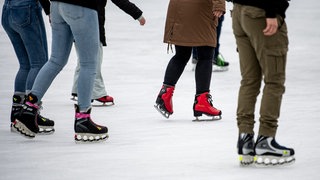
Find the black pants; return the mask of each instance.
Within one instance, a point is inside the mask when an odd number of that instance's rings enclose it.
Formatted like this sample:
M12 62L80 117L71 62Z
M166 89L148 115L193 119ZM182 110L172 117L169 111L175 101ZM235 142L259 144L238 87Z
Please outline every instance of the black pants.
M198 62L196 66L195 72L196 90L196 94L199 94L210 91L210 86L212 70L212 61L214 52L214 48L212 47L206 46L202 46L200 47L196 47L198 52ZM192 47L178 46L177 44L175 47L176 53L171 59L169 63L168 64L165 74L164 80L164 84L175 86L180 77L183 72L185 67L189 60L191 56L192 51Z

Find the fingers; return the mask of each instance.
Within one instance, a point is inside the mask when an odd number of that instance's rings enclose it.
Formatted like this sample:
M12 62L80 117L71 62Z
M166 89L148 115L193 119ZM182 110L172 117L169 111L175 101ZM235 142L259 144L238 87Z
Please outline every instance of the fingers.
M215 17L219 17L220 18L223 14L225 12L221 11L214 11L213 14Z
M278 27L278 23L276 18L267 18L266 21L266 27L263 31L264 35L269 36L274 35L277 31Z
M138 19L138 20L141 26L143 26L146 22L145 18L142 16Z

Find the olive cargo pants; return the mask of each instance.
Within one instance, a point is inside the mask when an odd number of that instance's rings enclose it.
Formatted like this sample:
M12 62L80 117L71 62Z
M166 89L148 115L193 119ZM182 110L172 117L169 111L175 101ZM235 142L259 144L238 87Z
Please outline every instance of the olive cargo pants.
M266 36L263 34L263 30L266 26L266 18L264 10L256 7L234 4L234 8L232 12L232 25L239 54L241 76L242 78L238 96L237 121L239 133L254 133L255 114L254 115L257 98L259 94L262 81L263 80L264 84L260 108L260 118L259 135L269 136L274 137L276 133L278 125L278 119L280 115L280 108L283 95L285 91L285 76L286 62L288 47L288 43L287 28L283 18L278 15L278 31L273 36Z

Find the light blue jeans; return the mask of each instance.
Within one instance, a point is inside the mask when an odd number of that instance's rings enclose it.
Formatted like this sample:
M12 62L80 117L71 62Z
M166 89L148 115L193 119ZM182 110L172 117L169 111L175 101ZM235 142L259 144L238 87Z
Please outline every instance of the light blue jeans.
M2 16L2 25L11 41L12 44L19 62L19 69L17 73L15 78L14 89L15 93L27 94L32 88L35 79L42 66L48 61L48 50L47 45L46 32L42 15L42 8L38 1L34 0L5 0L3 7Z
M78 105L81 111L86 111L91 105L91 100L93 85L95 77L98 58L99 42L98 16L95 10L75 5L53 1L51 3L51 14L52 40L52 47L51 56L49 60L40 71L36 79L31 92L38 97L39 102L40 101L56 76L67 63L73 43L74 42L78 52L80 67L78 86Z

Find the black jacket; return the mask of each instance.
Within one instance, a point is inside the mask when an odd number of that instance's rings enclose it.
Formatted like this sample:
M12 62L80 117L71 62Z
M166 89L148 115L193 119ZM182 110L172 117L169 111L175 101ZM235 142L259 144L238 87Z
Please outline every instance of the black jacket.
M40 3L42 7L46 14L47 15L51 14L50 13L50 1L48 0L39 0Z
M271 18L275 18L277 14L278 15L283 16L281 17L285 18L285 12L289 5L288 0L232 0L233 3L252 6L260 8L265 10L266 14L266 17Z
M113 3L126 13L130 15L135 20L142 16L143 12L134 4L132 3L128 0L111 0ZM105 19L105 7L107 3L107 0L96 0L100 2L98 2L98 8L97 8L99 20L99 24L100 40L104 47L105 45L106 47L105 27L104 29Z

